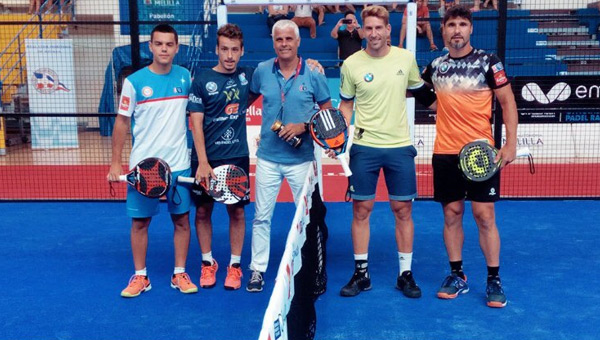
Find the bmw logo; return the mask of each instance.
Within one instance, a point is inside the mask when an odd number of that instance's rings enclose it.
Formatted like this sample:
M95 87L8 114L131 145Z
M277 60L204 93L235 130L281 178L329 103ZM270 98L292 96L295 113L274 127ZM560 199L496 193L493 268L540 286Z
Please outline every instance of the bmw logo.
M217 91L218 87L216 83L211 81L206 84L205 87L207 91L212 93Z
M373 81L374 77L375 76L371 73L367 73L366 75L365 73L364 79L366 82L370 82Z
M444 74L449 70L449 66L448 62L443 62L439 67L438 69L440 73Z

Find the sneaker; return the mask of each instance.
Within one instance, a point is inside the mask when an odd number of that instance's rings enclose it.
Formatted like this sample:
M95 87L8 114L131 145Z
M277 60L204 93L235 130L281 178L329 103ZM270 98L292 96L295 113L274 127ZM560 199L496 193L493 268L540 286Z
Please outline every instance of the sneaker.
M420 298L422 294L421 290L416 283L413 276L411 271L406 271L398 276L396 286L397 289L402 291L405 296L411 298Z
M340 295L346 297L352 297L358 295L362 291L366 291L372 289L371 282L368 272L364 273L359 273L356 269L350 281L340 290Z
M250 279L247 285L246 290L249 292L260 292L263 290L264 282L263 278L261 273L257 271L253 271Z
M212 265L206 265L204 261L203 261L201 269L200 286L203 288L213 288L216 284L216 273L218 269L218 265L217 261L213 259Z
M151 290L151 285L148 277L143 275L132 275L129 281L128 285L121 293L122 297L130 298L139 296L142 293Z
M495 308L500 308L505 307L507 303L507 299L505 295L503 290L502 285L499 279L493 279L487 282L486 292L487 302L487 306Z
M228 266L227 269L227 275L225 280L224 287L227 290L236 290L240 288L241 286L242 271L240 267Z
M437 293L437 297L443 299L452 299L456 298L460 294L464 294L470 290L466 281L466 275L464 280L460 277L455 274L453 274L446 277Z
M186 294L199 292L196 285L192 283L190 278L187 273L180 273L172 275L171 284L171 288L177 289L181 292Z

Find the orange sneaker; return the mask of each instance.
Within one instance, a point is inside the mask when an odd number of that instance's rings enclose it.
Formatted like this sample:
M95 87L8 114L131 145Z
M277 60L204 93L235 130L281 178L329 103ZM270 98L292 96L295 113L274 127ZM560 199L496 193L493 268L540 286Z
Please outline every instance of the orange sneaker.
M242 271L240 267L227 266L227 275L225 280L224 287L227 290L236 290L240 288L241 286Z
M143 275L132 275L129 281L128 285L121 293L122 297L130 298L139 296L143 292L149 291L152 288L148 277Z
M190 278L187 273L180 273L172 275L171 284L171 288L177 289L181 292L186 294L199 292L196 285L192 283Z
M216 273L218 269L218 265L217 261L213 259L213 263L212 265L208 265L202 264L200 282L200 286L203 288L211 288L215 286L216 282Z

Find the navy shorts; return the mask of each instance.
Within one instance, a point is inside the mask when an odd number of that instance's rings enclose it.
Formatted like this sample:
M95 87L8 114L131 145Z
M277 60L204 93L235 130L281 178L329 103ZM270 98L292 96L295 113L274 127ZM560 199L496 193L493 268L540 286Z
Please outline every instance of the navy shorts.
M474 182L466 179L459 167L459 160L458 155L450 155L434 154L432 160L434 184L434 200L438 202L447 203L466 199L477 202L496 202L500 197L500 170L492 177L486 181L482 182Z
M379 176L381 169L383 169L386 184L390 200L403 201L413 200L417 196L415 162L414 159L417 155L417 151L413 145L404 147L390 148L377 148L359 145L352 145L350 152L350 168L354 174L350 177L350 197L357 200L370 200L375 199L376 189Z
M245 171L247 176L250 176L249 166L250 162L249 157L237 157L233 158L219 160L209 161L209 165L213 168L221 165L232 164L237 166L241 168ZM203 191L193 190L192 188L192 199L197 206L215 202L213 201L215 200ZM245 199L240 200L239 202L234 204L235 205L244 206L250 204L250 193L248 190L248 194ZM192 159L191 165L192 171L192 175L195 176L198 166L198 160Z

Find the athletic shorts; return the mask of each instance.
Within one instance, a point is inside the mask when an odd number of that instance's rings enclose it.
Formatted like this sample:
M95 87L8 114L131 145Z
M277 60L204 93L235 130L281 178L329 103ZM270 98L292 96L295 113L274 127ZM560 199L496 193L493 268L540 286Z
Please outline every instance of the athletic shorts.
M483 182L475 182L467 180L459 168L459 160L458 155L452 155L434 154L432 160L434 184L434 200L438 202L447 203L465 199L477 202L495 202L499 200L500 192L500 171L488 180Z
M172 177L171 186L167 192L166 197L168 205L168 209L171 214L178 215L189 212L191 204L191 185L187 184L177 183L177 176L191 177L191 168L181 171L176 171L172 173ZM128 216L134 218L144 218L151 217L159 213L159 198L150 198L142 195L130 186L128 186L126 207Z
M248 177L250 173L249 164L250 162L249 157L237 157L233 158L219 160L209 161L209 165L213 168L222 165L228 164L232 164L242 168L246 173ZM192 199L197 206L203 205L205 204L214 202L214 199L207 194L201 190L192 190L191 195L192 195ZM250 204L250 191L248 191L247 197L234 205L244 206ZM191 163L192 167L192 174L195 175L198 167L198 161L193 159Z
M417 151L413 145L404 147L392 148L377 148L359 145L352 145L350 152L350 168L353 174L350 178L350 197L357 200L370 200L375 199L376 189L381 168L383 170L386 184L390 200L403 201L411 200L417 196L415 163L414 159L417 155Z

